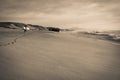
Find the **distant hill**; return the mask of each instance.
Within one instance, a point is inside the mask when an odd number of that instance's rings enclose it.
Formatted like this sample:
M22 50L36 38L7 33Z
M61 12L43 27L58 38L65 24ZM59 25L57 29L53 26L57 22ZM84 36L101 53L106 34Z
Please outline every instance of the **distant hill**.
M58 32L62 29L55 27L47 27L39 25L28 24L15 22L0 22L0 27L2 27L12 29L23 29L23 27L28 27L32 30L45 30Z
M0 22L0 27L9 28L14 29L19 28L23 28L21 27L25 26L27 25L23 23L11 22Z
M16 29L26 27L30 27L32 29L40 29L38 28L44 29L44 27L42 26L35 25L22 23L12 22L0 22L0 27L8 28L12 29Z

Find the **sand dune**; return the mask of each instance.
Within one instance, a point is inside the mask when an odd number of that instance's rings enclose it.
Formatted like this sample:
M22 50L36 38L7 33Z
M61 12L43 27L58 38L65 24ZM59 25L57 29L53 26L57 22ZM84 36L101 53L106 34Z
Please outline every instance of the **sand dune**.
M22 31L6 30L8 29L4 30L1 30L0 33L0 38L1 36L0 43L0 80L119 80L120 78L120 49L120 45L111 43L107 41L89 38L83 37L77 37L65 32L58 33L46 31L31 31L24 34ZM2 46L2 45L10 43L10 45ZM16 41L13 40L17 39L16 40ZM14 44L11 43L14 42Z

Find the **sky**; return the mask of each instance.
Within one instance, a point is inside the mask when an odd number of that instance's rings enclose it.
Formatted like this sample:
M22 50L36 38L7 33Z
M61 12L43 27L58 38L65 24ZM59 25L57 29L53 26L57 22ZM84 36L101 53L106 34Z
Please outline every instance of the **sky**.
M90 29L103 30L107 30L120 29L120 0L1 0L0 5L0 21L3 22L9 21L10 22L19 22L35 24L46 26L51 26L65 28L73 28L73 27Z

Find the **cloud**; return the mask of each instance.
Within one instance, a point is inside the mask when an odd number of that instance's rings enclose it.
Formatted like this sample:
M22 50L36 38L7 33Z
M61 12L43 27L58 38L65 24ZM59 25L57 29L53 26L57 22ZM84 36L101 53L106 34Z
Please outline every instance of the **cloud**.
M1 0L0 7L1 14L0 15L0 21L16 21L29 23L46 25L47 26L55 26L76 27L76 26L80 27L89 28L108 29L119 28L120 24L119 25L120 17L120 7L119 9L120 1L118 0L80 0Z

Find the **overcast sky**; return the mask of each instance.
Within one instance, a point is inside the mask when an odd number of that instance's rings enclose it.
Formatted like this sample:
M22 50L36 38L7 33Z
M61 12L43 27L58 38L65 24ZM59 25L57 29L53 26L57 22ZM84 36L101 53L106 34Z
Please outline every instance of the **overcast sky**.
M76 27L94 29L120 29L120 0L1 0L0 3L0 21L8 21L21 22L35 24L43 25L48 26L54 26L66 28Z

